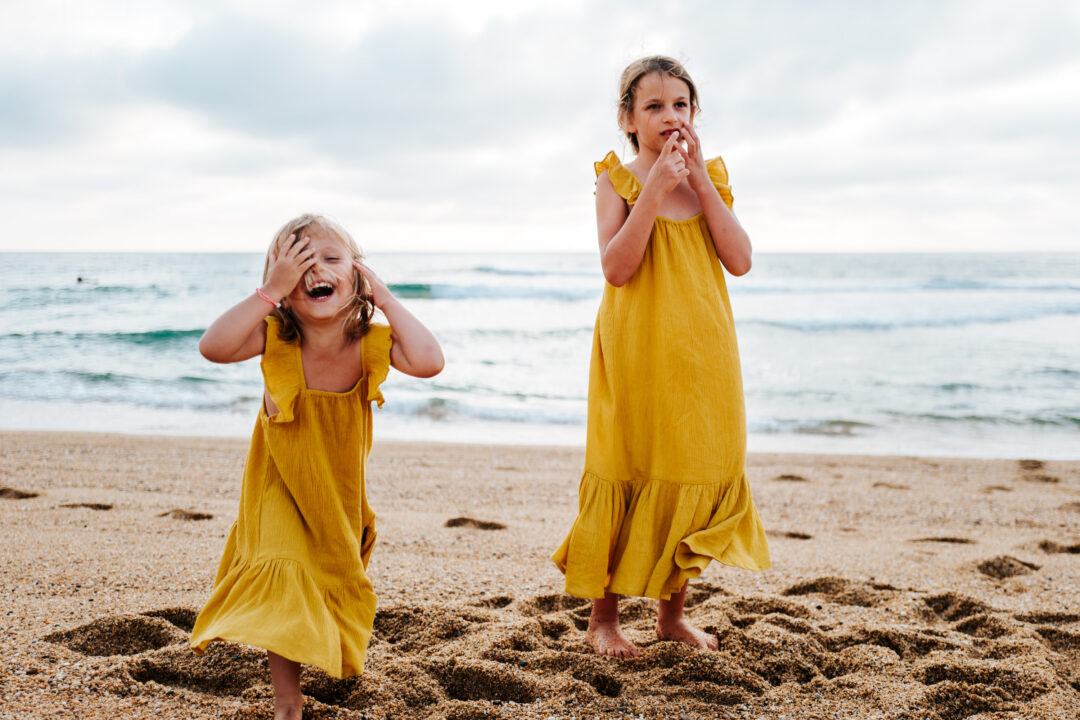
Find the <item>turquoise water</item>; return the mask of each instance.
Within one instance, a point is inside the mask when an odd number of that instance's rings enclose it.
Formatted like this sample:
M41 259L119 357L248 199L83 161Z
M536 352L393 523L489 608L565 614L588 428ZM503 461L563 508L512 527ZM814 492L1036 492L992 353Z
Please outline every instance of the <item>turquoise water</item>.
M749 276L728 279L742 356L751 450L891 453L925 455L1080 457L1080 254L959 254L953 255L759 254ZM248 436L261 395L257 360L225 367L207 362L197 352L197 340L210 321L257 286L263 258L254 254L1 254L0 259L0 427ZM595 254L509 255L399 255L372 256L369 261L442 340L448 363L443 375L423 381L392 373L386 387L387 405L375 415L378 438L582 445L592 327L603 284Z

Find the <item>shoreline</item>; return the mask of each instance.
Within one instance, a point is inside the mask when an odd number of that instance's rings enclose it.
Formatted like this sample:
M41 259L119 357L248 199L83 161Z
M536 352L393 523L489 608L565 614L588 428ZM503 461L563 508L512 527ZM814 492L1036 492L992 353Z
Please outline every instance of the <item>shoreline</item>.
M646 658L632 663L595 659L583 649L581 624L589 606L562 594L562 577L548 559L574 519L583 447L476 445L376 441L368 469L368 491L380 533L369 571L379 597L380 612L366 674L346 685L305 672L310 718L404 717L667 717L798 717L967 718L965 706L990 713L1020 711L1025 718L1074 717L1080 707L1080 476L1079 461L753 453L748 458L749 481L771 545L773 569L756 574L713 564L691 586L691 620L722 637L722 655L748 673L735 679L651 635L655 602L624 600L624 622ZM6 549L0 582L0 717L266 718L266 677L257 652L218 643L236 657L238 684L211 691L216 654L200 665L182 645L184 619L205 601L239 495L247 439L52 432L1 431L0 441L0 514L0 542ZM409 705L408 688L429 687L428 704ZM150 630L164 634L161 646L137 646ZM754 648L768 648L773 671L754 659Z

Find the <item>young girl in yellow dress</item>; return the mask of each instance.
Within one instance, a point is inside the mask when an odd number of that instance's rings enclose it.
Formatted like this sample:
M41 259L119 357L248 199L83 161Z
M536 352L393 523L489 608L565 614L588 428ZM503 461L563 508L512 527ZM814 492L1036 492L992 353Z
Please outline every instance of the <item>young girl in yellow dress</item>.
M362 261L358 246L341 226L323 216L303 215L281 227L267 253L262 286L214 321L198 345L205 358L218 363L239 362L261 354L265 389L245 466L238 518L229 535L210 598L196 620L190 643L197 653L218 638L266 648L274 688L276 720L301 718L300 663L315 665L338 678L361 673L375 613L376 598L365 570L375 539L374 517L365 494L365 463L372 444L372 402L384 403L380 388L390 366L410 375L427 378L440 372L444 361L438 342ZM381 310L390 326L371 323L374 306Z
M596 206L601 262L607 282L596 322L590 372L586 460L579 491L579 513L567 537L552 559L564 574L567 593L594 600L587 637L597 654L624 657L640 655L618 624L619 595L659 598L657 636L715 650L718 640L685 621L682 611L689 579L699 576L712 559L753 570L770 567L767 541L752 499L745 472L746 431L740 367L734 325L723 274L744 275L751 267L751 242L731 210L733 201L723 160L705 160L692 122L699 107L696 88L680 62L659 56L640 59L625 69L620 82L619 123L638 155L624 166L612 152L597 164Z

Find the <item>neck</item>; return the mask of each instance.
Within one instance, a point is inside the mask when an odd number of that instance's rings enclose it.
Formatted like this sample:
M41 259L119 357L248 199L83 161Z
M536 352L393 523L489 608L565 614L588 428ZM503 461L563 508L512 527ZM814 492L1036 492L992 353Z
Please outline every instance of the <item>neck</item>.
M641 148L638 152L635 159L635 162L647 168L651 168L659 157L659 153L647 148Z
M340 320L332 320L324 323L301 325L301 331L305 348L319 352L335 352L349 344L342 331Z

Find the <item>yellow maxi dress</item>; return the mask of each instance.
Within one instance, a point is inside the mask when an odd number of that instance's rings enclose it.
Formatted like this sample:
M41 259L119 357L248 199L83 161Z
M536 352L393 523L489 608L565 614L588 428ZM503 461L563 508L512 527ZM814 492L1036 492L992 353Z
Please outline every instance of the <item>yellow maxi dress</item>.
M365 571L375 539L374 516L365 494L365 465L371 446L372 402L384 403L379 387L389 371L390 327L375 324L362 339L363 375L350 391L339 393L306 388L299 344L280 341L277 318L267 317L267 338L261 366L267 389L279 412L269 417L264 406L260 410L245 465L239 513L229 535L211 595L197 619L189 644L200 654L213 639L236 641L267 649L292 661L314 665L339 678L362 673L376 607L376 597Z
M601 598L606 593L668 599L689 579L699 576L711 560L758 571L770 567L768 544L752 498L745 471L746 433L742 383L735 329L723 273L703 214L686 220L656 219L641 264L632 279L621 287L606 284L595 327L589 383L586 459L579 490L579 512L568 536L551 558L565 575L565 591L578 597ZM638 178L611 153L594 165L598 176L606 170L617 192L632 207L643 187ZM733 202L725 165L718 157L707 164L711 179L730 209Z

